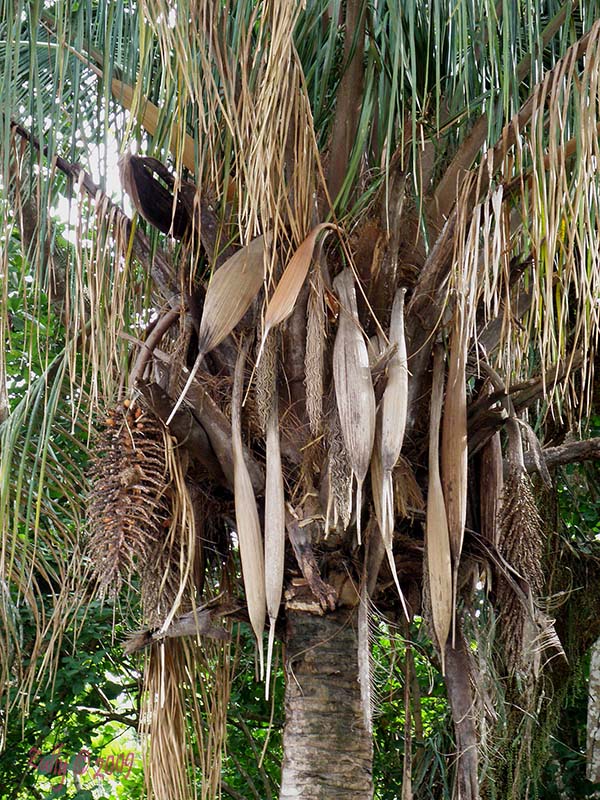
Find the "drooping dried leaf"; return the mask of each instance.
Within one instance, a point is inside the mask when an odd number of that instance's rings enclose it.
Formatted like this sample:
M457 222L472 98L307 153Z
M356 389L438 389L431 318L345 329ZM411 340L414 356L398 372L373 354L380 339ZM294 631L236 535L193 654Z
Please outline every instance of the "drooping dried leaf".
M387 501L382 490L383 474L380 449L374 447L370 470L372 491L376 517L386 552L390 568L406 617L410 619L404 596L400 585L393 553L393 523L394 515L384 508L383 503Z
M396 345L396 351L388 363L387 374L387 382L381 403L382 447L382 466L385 473L391 472L398 460L401 450L406 426L408 393L408 364L406 344L404 330L404 300L406 292L406 288L400 288L395 295L392 311L390 326L389 339L391 345Z
M467 333L463 320L463 312L459 305L455 312L455 319L450 344L449 367L443 418L441 452L441 474L453 565L455 604L456 602L456 583L466 521L468 450L467 431L466 378Z
M264 262L265 244L264 236L260 236L238 251L217 270L212 277L207 290L200 326L198 348L200 353L206 354L220 343L235 327L247 311L262 285L265 272Z
M279 419L276 393L271 413L267 423L266 453L265 518L265 589L267 610L270 624L267 656L266 697L269 697L270 676L276 620L279 612L283 585L285 540L285 512L284 487L279 438Z
M264 324L264 330L259 355L259 359L269 332L273 327L279 324L289 317L292 312L309 270L317 238L322 231L328 229L338 229L331 223L321 223L314 228L302 243L289 262L266 308Z
M234 492L236 524L247 604L251 624L257 639L259 653L261 678L264 673L262 638L265 624L266 608L264 555L260 523L253 489L249 473L244 460L241 432L241 414L245 355L245 349L241 348L237 358L232 396L232 449L234 465Z
M408 363L404 330L404 300L406 289L401 287L396 293L392 309L389 338L391 345L395 345L397 349L389 361L387 369L387 382L380 408L378 443L381 453L381 463L382 473L381 490L382 534L387 547L391 548L391 541L394 524L394 494L392 472L400 456L406 424L408 397Z
M426 546L432 620L439 647L443 673L445 668L444 661L445 646L451 626L453 602L451 556L449 532L439 467L439 443L440 425L443 397L443 352L439 345L435 350L430 419L429 454L429 481L426 518Z
M334 286L341 303L340 317L333 353L333 369L336 399L343 439L353 472L357 479L356 512L358 542L362 541L360 524L362 488L370 463L375 434L376 416L375 396L371 377L367 347L359 322L353 274L350 269L345 269L334 279Z
M241 320L262 286L264 277L264 257L265 247L264 236L260 236L238 251L221 266L213 275L207 290L200 325L198 347L199 352L183 390L167 422L169 424L185 397L206 354L224 340Z

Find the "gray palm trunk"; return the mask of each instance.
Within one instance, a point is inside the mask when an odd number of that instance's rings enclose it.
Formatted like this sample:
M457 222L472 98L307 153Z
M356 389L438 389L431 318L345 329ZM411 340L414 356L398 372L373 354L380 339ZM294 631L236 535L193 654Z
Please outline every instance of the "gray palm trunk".
M342 609L320 616L288 609L287 618L285 669L286 675L285 701L286 719L283 744L284 754L280 800L333 800L337 798L352 798L356 800L368 800L373 797L372 764L373 751L372 736L365 723L359 678L358 638L358 611Z
M588 698L587 739L587 779L596 783L600 782L600 637L594 644L591 651L591 656Z

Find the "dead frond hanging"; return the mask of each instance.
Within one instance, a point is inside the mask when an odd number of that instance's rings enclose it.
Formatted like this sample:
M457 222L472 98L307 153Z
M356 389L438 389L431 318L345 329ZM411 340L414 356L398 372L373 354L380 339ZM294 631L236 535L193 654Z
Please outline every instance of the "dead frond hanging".
M427 500L426 535L427 569L433 626L437 638L443 673L445 668L445 648L453 615L453 604L451 550L446 508L440 475L439 456L439 446L440 424L443 400L444 361L442 348L439 344L435 349L434 358L433 383L431 397L429 451L429 482Z
M285 543L285 507L284 478L281 460L277 371L278 345L277 333L273 331L267 340L263 358L256 370L256 385L257 405L262 428L266 438L266 467L265 490L264 533L265 592L267 612L269 617L269 632L266 671L266 699L269 697L271 667L276 623L279 612L283 588Z
M365 339L360 327L353 274L350 269L346 269L334 279L334 287L342 304L333 355L333 368L336 399L342 434L346 450L357 484L355 511L358 542L361 543L361 523L362 487L369 467L374 442L376 418L375 398Z
M156 228L164 233L170 233L175 239L182 239L192 231L192 221L190 212L183 201L181 193L174 197L172 190L175 184L175 178L161 162L153 158L135 156L126 152L119 160L119 172L122 185L139 214Z
M232 446L234 466L234 487L236 522L245 592L251 624L256 637L259 654L261 680L264 674L262 637L264 629L266 612L264 553L263 547L262 534L254 492L248 470L244 460L241 430L241 416L244 373L247 345L242 345L239 351L236 365L232 398Z
M399 581L393 551L394 516L393 509L389 510L384 507L385 497L382 489L384 477L381 461L381 454L378 448L374 448L370 468L371 482L375 514L392 575L407 619L409 616L404 596Z
M275 390L273 407L267 423L266 454L265 519L265 583L266 603L269 620L269 632L267 662L266 697L269 697L270 674L276 621L278 616L283 589L285 544L285 508L284 485L280 451L278 403Z
M441 475L453 566L453 583L454 607L456 607L458 571L463 542L466 517L468 484L467 486L468 454L467 426L466 375L466 361L468 337L463 306L467 301L464 296L456 309L450 344L448 380L446 390L442 428L441 453Z
M390 565L405 611L406 607L397 577L392 548L395 509L393 471L399 458L405 433L408 401L408 367L406 345L404 333L404 300L406 289L402 288L397 291L392 308L389 339L390 345L396 347L396 351L392 356L387 367L387 383L380 406L376 447L380 452L373 459L372 463L376 465L376 476L373 481L374 490L380 492L380 501L375 503L376 511L379 507L378 518Z
M206 354L224 340L241 320L262 286L265 273L265 237L260 236L234 254L212 277L206 293L198 338L198 355L189 376L168 420L167 424L171 421L186 396Z
M321 223L313 229L293 255L284 272L266 308L264 323L264 329L258 359L259 361L267 337L271 329L281 323L290 316L294 309L299 294L305 281L310 267L317 238L323 230L336 229L336 226L330 223Z

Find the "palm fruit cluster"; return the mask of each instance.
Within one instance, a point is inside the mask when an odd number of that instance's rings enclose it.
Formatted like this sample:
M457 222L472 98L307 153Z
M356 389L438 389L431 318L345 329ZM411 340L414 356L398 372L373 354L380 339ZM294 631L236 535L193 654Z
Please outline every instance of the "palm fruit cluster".
M162 423L139 406L135 406L126 401L109 412L97 441L96 454L89 471L90 487L88 501L88 521L89 535L87 551L102 592L115 597L124 580L128 582L134 572L142 573L169 528L171 515L168 487L169 480L165 448L164 427Z

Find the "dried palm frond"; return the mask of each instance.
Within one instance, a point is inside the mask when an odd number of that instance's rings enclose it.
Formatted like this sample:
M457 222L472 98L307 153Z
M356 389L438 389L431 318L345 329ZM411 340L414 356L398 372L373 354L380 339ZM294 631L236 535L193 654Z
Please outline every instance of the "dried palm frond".
M454 607L456 607L458 571L463 542L467 505L467 481L468 459L466 383L466 358L468 337L463 304L467 302L465 296L455 310L455 316L450 345L448 381L447 382L442 429L441 452L441 475L453 566L453 583Z
M402 288L397 291L392 308L389 337L390 345L397 347L387 366L387 383L380 406L379 417L377 449L380 448L381 472L381 516L380 520L382 534L389 557L391 553L391 541L394 522L394 488L392 472L399 458L403 442L406 424L408 400L408 364L404 328L404 300L406 289Z
M269 619L269 633L266 671L266 698L269 698L270 677L276 622L279 612L283 587L285 543L285 507L284 484L280 450L277 373L277 341L276 334L272 333L267 341L262 361L258 371L262 378L258 403L266 436L266 463L264 539L265 583L266 606Z
M171 233L174 238L183 239L193 229L191 216L180 195L174 196L170 189L175 184L175 179L164 165L156 159L136 156L126 152L119 158L119 171L121 184L129 196L137 212L152 225L164 233ZM165 182L169 188L165 187L161 181L154 177L155 173Z
M199 331L198 349L201 355L208 353L228 336L247 311L263 283L265 272L265 236L259 236L228 259L212 276L207 289Z
M90 468L90 488L88 500L88 518L89 536L87 548L101 591L116 596L124 579L128 581L134 572L144 570L152 552L168 531L171 517L171 503L167 490L169 479L165 451L164 426L151 415L136 407L118 406L108 414L97 444L97 454Z
M334 279L334 286L341 303L340 317L333 353L333 368L336 399L342 434L353 474L357 481L356 504L356 522L358 542L361 543L361 522L362 488L368 470L374 443L376 416L375 398L369 365L368 353L364 336L360 328L353 273L346 268Z
M283 587L285 543L285 514L284 489L279 440L279 419L276 400L267 426L265 506L265 583L266 603L270 626L269 632L267 659L266 697L269 698L270 673L276 621L278 616Z
M183 689L188 680L185 670L185 658L181 641L175 640L165 640L151 648L149 659L145 672L146 697L143 731L149 742L145 752L147 763L145 771L148 794L160 800L185 800L189 797L188 774L192 754L188 746Z
M242 237L250 237L258 230L271 229L277 246L299 244L311 226L319 158L311 112L301 65L294 44L294 32L301 9L296 3L267 1L250 11L240 6L227 7L204 0L199 0L188 13L173 15L172 24L161 24L173 10L168 0L144 0L141 23L147 42L156 42L162 54L163 67L178 90L170 105L170 115L163 117L163 138L178 140L178 169L183 157L183 133L192 107L202 145L196 148L196 174L202 176L200 183L221 187L239 198L238 218ZM148 48L141 56L140 73L150 68L154 48ZM223 138L228 141L224 153Z
M596 331L600 320L598 306L591 300L600 293L600 261L596 244L600 197L597 171L599 110L597 94L600 23L596 20L579 40L573 43L552 67L541 72L542 78L524 103L507 122L494 148L481 161L477 185L487 188L475 209L472 200L465 205L469 221L459 238L470 241L469 249L481 262L477 289L489 318L498 320L501 334L496 367L507 377L530 369L534 360L536 370L549 377L545 387L549 407L560 404L560 412L583 414L591 398L592 370L597 343ZM520 316L513 315L508 298L515 296L515 290L530 301ZM511 267L511 256L523 253L530 255L519 277ZM585 363L576 383L570 380L576 362L574 355L581 346ZM567 378L556 382L548 374L557 363L564 367Z
M433 625L438 643L443 673L445 668L445 648L453 614L453 601L451 551L446 508L440 475L439 456L439 441L443 394L444 364L442 347L437 345L434 355L433 380L431 397L429 451L429 483L427 499L426 535L427 571L429 582L429 594Z
M184 400L206 354L224 340L240 321L259 291L263 283L265 272L265 238L261 236L255 239L247 246L242 248L231 257L213 274L206 293L200 325L197 357L186 383L167 421L167 426Z
M370 469L373 499L375 514L393 578L407 619L410 619L404 596L400 585L393 553L393 542L394 518L393 509L389 512L384 506L385 498L382 489L384 475L381 463L381 455L377 446L373 451Z
M241 409L247 345L242 345L239 351L236 365L232 395L232 447L234 466L234 488L236 523L242 569L250 622L256 636L259 655L261 679L264 674L264 668L262 638L265 622L266 611L264 555L261 528L250 476L244 460L241 432Z
M280 324L292 314L300 292L305 281L310 267L317 238L323 230L336 229L336 226L330 223L321 223L314 228L301 244L292 257L284 271L271 298L268 303L265 314L262 339L257 361L260 361L264 344L271 329Z
M132 112L132 118L137 118L138 123L152 136L158 135L159 131L161 113L159 108L139 92L139 84L137 88L113 76L110 82L111 91L114 97L123 108ZM62 46L83 63L99 78L103 78L102 64L98 52L88 51L84 54L73 47L63 38L61 31L54 31ZM182 145L183 150L182 163L189 171L193 172L196 164L194 139L186 133L182 143L178 138L172 142L171 148L175 156ZM46 28L49 23L46 19Z

